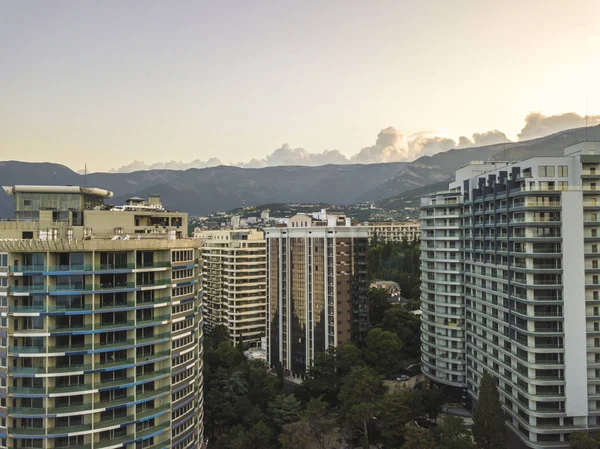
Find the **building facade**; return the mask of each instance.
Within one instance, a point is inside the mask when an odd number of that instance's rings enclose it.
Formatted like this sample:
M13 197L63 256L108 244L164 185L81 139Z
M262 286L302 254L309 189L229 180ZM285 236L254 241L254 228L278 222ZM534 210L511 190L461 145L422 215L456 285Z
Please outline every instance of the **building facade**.
M487 371L497 379L501 401L510 427L527 448L569 448L568 436L575 431L600 430L600 254L597 249L600 242L600 144L587 142L565 149L565 157L536 157L517 163L473 163L459 170L449 190L423 199L421 208L422 256L422 368L425 375L438 383L465 388L469 397L476 402L481 375Z
M111 208L102 203L113 195L106 190L75 187L16 186L3 188L15 198L15 221L0 221L0 411L4 428L0 430L0 447L49 449L56 448L203 448L202 303L198 243L187 237L187 215L165 211L160 204L141 203L138 198L127 206ZM160 203L155 196L150 203Z
M343 215L315 218L305 215L297 215L289 219L286 227L270 228L265 230L267 241L267 291L268 305L267 328L267 356L270 367L282 366L285 371L296 376L305 375L317 353L352 341L357 342L365 340L368 331L367 268L368 228L360 226L353 226Z
M369 229L369 237L371 241L375 239L379 242L400 242L405 241L410 242L419 241L421 236L420 227L420 222L417 220L408 220L410 221L396 222L376 222L364 223Z
M208 329L221 324L226 327L233 342L246 344L250 346L257 346L266 333L266 322L267 300L266 294L267 270L266 240L263 231L248 229L209 231L194 232L194 237L202 240L202 277L204 297L204 320Z

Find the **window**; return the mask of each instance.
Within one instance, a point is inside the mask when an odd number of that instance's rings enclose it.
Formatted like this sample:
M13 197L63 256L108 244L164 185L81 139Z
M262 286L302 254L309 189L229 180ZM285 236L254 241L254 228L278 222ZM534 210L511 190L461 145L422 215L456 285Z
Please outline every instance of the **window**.
M568 190L568 185L569 187L568 181L558 181L557 186L559 191L560 190Z
M555 167L553 166L538 166L538 176L541 177L554 177L555 175Z
M568 177L568 166L558 166L558 177Z

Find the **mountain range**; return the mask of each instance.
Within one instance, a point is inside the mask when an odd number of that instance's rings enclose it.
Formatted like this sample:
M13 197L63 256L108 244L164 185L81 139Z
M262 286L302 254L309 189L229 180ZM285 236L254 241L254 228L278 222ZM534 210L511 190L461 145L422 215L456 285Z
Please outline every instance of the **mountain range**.
M0 181L2 185L28 184L41 185L76 185L105 188L114 192L116 196L109 201L116 205L133 196L146 196L151 193L160 194L164 205L170 209L188 212L194 216L222 210L228 210L243 205L258 205L268 203L315 203L348 204L374 200L381 204L399 204L403 202L403 192L427 193L428 189L423 187L442 183L451 179L455 170L473 160L499 160L516 161L542 155L562 155L565 147L587 140L600 141L600 126L572 129L533 140L451 150L430 156L423 156L412 162L403 162L372 164L328 165L316 167L300 166L282 166L253 169L225 166L184 170L151 170L128 173L94 173L86 175L78 174L64 165L49 163L31 163L15 161L0 162ZM0 217L11 218L13 209L12 198L0 193Z

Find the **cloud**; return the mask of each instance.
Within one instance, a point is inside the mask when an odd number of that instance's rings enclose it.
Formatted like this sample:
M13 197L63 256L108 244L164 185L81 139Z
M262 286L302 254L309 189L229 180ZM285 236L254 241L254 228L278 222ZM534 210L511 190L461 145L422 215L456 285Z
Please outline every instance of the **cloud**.
M157 170L161 169L178 170L185 170L195 168L203 168L216 166L224 164L219 159L214 157L204 161L197 159L190 162L184 162L172 161L160 163L148 164L142 161L134 161L129 164L122 166L117 169L110 170L110 173L126 173L144 170Z
M507 142L511 142L504 133L498 130L493 130L488 132L480 133L474 133L471 138L464 136L459 137L458 147L460 148L476 146L481 146L492 145Z
M286 165L317 166L332 164L345 164L360 163L365 164L412 161L426 155L432 155L455 148L466 148L492 145L510 141L503 132L496 129L467 136L460 136L457 140L436 135L436 132L426 131L413 133L406 136L394 127L388 127L379 131L374 145L365 147L349 158L336 149L313 153L301 147L293 147L286 143L261 159L253 159L248 162L235 162L223 163L219 158L211 158L206 161L198 159L188 162L171 161L162 163L150 164L140 161L135 161L110 172L124 173L139 170L164 169L184 170L192 168L202 168L220 165L228 165L246 168L259 168ZM546 116L538 112L531 112L525 119L525 125L518 136L520 141L547 135L567 129L584 126L586 119L573 112L551 116ZM589 126L600 124L600 116L589 116L588 121Z
M545 136L568 129L584 127L586 123L585 117L580 116L576 113L566 113L557 115L547 116L539 112L531 112L525 119L525 125L518 135L519 140L527 140ZM594 126L600 123L600 116L588 116L588 126Z
M382 130L378 135L375 145L363 148L356 154L350 158L351 162L356 163L363 163L365 164L374 163L395 162L404 161L410 158L410 150L404 143L404 137L399 131L392 127L389 127Z
M453 139L435 136L430 137L425 133L416 134L413 139L408 142L408 146L411 152L416 158L427 155L430 156L440 152L446 151L453 148L456 148L457 144Z

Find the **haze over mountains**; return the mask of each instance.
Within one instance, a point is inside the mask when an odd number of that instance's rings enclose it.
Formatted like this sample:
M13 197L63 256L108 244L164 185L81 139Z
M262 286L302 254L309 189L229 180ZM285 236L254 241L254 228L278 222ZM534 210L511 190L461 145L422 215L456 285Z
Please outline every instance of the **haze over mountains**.
M121 204L130 196L146 196L151 193L160 194L166 207L198 215L240 207L243 200L247 206L274 203L317 202L336 204L348 204L365 201L374 201L390 198L390 204L394 204L393 197L403 197L401 193L451 179L456 169L473 160L506 160L515 161L542 155L562 155L565 147L587 140L600 141L600 126L573 129L532 140L451 150L420 158L412 162L398 162L374 164L354 164L313 166L283 166L259 168L243 168L231 166L219 166L200 169L176 170L150 170L127 173L95 173L84 176L62 165L49 163L0 162L0 180L3 185L26 184L84 185L109 189L116 193L110 203ZM12 216L12 198L2 194L0 198L0 217L7 218ZM418 189L419 195L428 189Z

